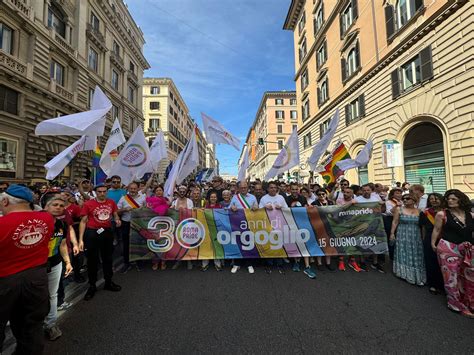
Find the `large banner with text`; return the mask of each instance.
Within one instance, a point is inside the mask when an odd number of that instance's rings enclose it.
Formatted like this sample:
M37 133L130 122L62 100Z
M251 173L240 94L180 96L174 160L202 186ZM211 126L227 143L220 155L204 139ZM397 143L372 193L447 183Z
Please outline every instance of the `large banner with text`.
M132 210L130 242L130 260L162 259L167 260L227 259L250 258L289 258L305 256L382 254L387 252L387 240L379 203L365 203L344 206L312 207L300 207L269 210L265 209L232 211L225 209L198 209L174 211L170 209L167 216L159 216L151 210L144 208Z

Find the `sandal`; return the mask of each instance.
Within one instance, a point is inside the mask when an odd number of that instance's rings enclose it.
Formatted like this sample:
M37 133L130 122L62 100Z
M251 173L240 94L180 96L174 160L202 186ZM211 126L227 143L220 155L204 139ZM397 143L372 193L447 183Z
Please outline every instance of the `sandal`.
M158 263L153 263L152 266L152 270L154 271L158 270Z
M434 295L437 295L438 294L438 290L434 287L430 287L429 290L430 293Z

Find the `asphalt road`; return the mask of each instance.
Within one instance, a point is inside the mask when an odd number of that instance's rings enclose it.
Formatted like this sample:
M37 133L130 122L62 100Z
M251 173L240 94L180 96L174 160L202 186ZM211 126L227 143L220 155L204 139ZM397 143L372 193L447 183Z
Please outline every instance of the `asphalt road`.
M63 335L58 341L47 343L46 354L103 354L202 353L341 353L413 353L473 353L474 321L453 313L446 309L444 295L433 296L424 288L410 285L389 274L381 274L372 270L368 273L342 272L319 272L316 280L310 280L302 272L295 273L288 269L284 276L275 271L269 275L260 267L253 276L243 271L232 275L228 268L220 273L211 268L207 272L180 270L152 271L149 267L140 272L133 270L124 275L116 274L115 281L123 286L122 292L114 293L100 290L92 301L80 301L59 320Z

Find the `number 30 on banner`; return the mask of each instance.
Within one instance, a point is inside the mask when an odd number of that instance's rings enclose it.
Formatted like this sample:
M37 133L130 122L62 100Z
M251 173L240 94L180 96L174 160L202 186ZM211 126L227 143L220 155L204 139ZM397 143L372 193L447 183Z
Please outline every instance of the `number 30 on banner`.
M148 224L148 229L152 229L156 230L159 229L159 236L158 240L152 239L147 240L147 245L150 251L157 253L161 253L168 252L173 247L174 241L174 237L173 233L175 228L175 224L173 219L169 217L163 216L159 216L151 219Z

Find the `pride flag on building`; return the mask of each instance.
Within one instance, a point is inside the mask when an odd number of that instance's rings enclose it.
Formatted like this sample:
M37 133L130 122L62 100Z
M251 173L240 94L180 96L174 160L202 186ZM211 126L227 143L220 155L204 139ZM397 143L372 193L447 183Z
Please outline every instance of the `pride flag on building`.
M93 177L92 182L93 180L94 185L102 184L105 180L106 179L106 175L99 165L101 157L101 151L98 143L97 142L93 155L92 163L93 169Z
M342 142L338 142L333 150L323 161L318 172L321 174L326 184L333 182L335 182L338 177L344 174L344 171L339 168L336 164L338 162L347 159L351 159L350 155L345 146Z

